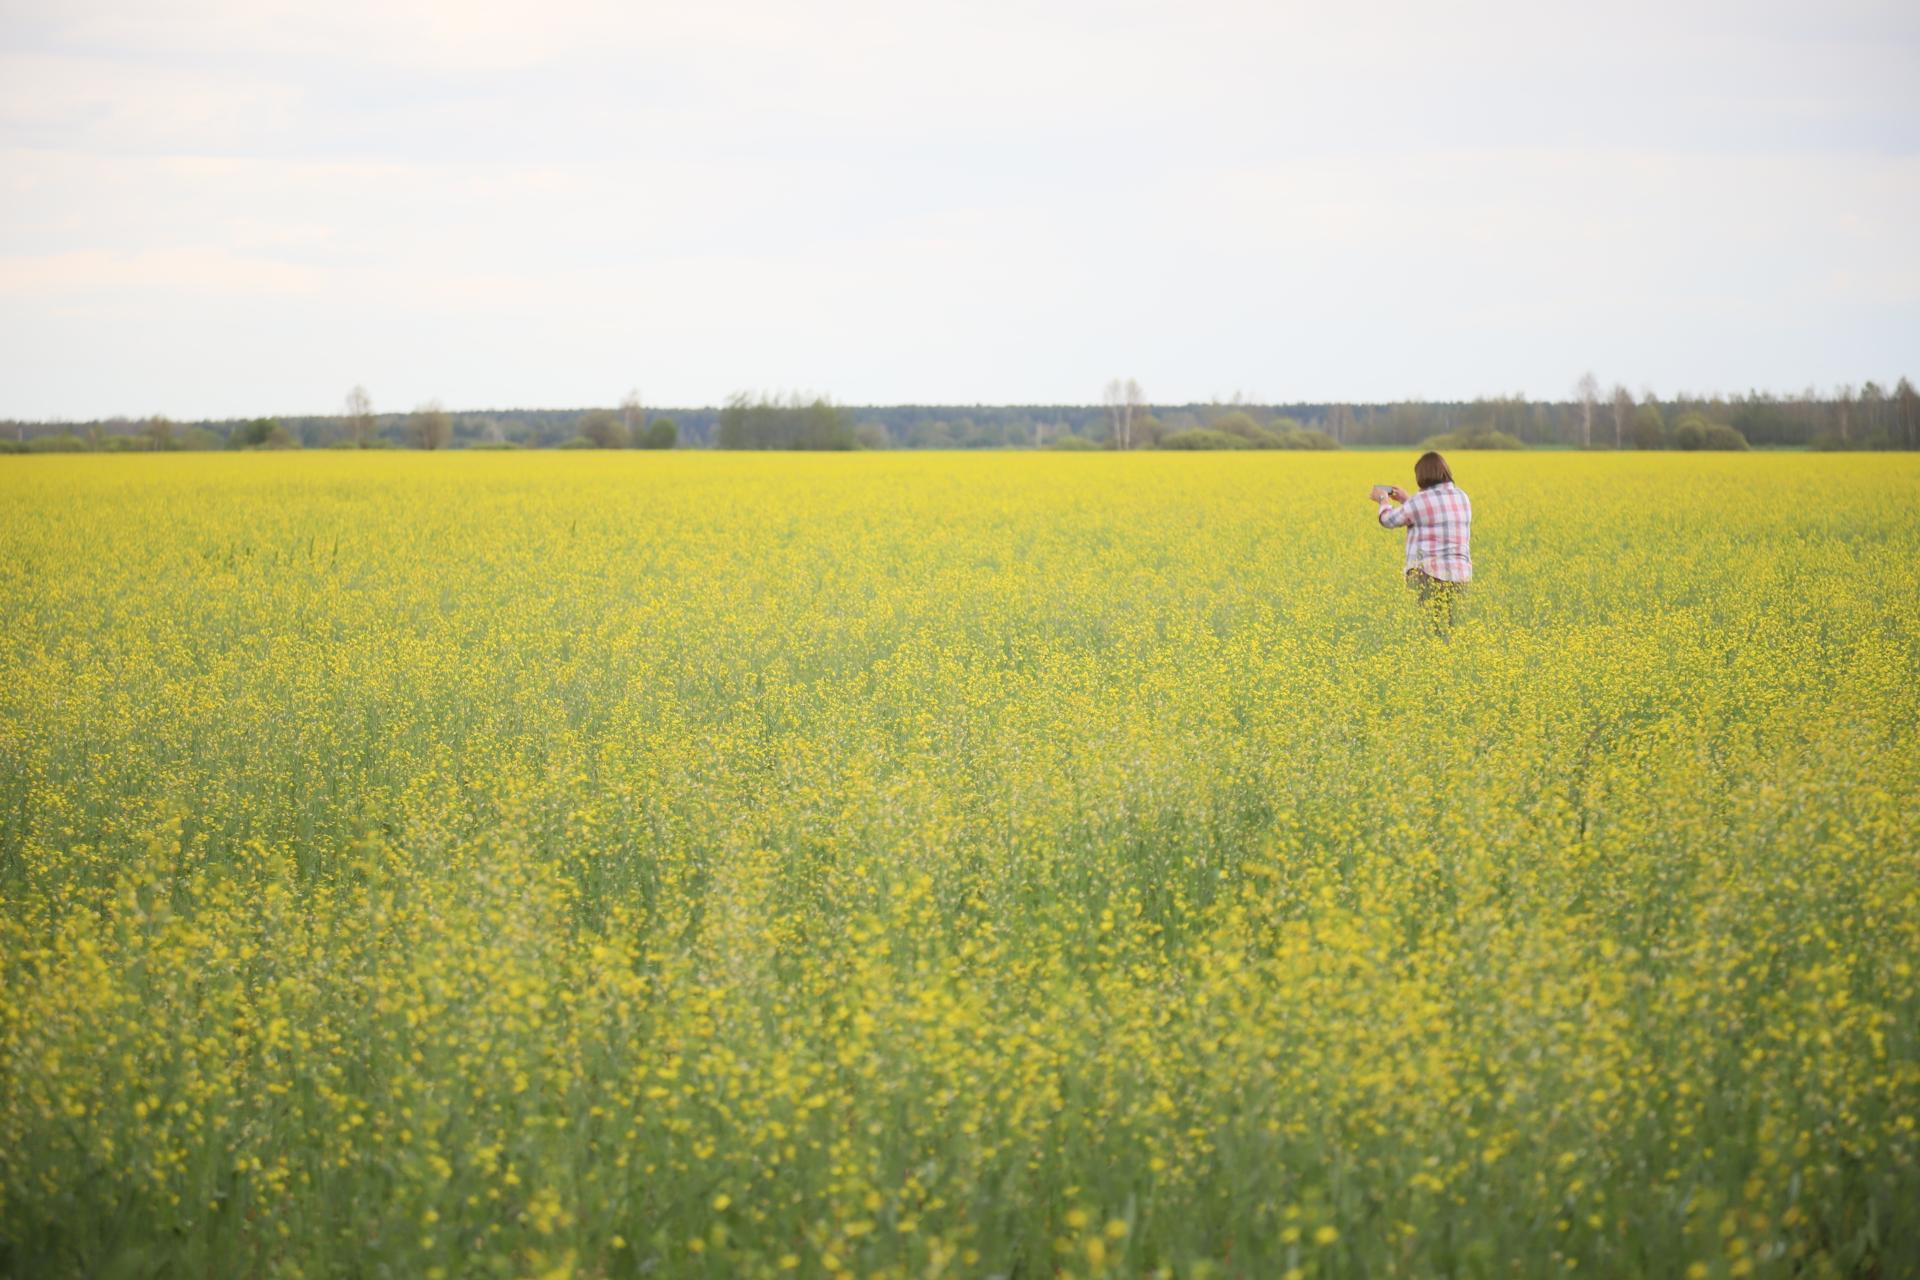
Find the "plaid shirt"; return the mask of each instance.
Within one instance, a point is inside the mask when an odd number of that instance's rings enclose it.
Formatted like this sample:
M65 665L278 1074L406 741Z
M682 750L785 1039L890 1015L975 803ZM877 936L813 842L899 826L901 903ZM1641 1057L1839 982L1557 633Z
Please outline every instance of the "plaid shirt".
M1469 549L1471 506L1468 496L1449 481L1410 495L1406 502L1397 508L1387 501L1380 504L1378 520L1386 528L1407 528L1405 570L1421 569L1434 579L1463 583L1471 580L1472 570Z

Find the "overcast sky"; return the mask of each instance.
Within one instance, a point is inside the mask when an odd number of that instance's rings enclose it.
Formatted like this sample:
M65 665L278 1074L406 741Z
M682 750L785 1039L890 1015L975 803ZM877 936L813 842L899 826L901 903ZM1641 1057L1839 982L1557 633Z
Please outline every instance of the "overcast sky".
M0 417L337 412L348 388L364 382L379 409L610 405L633 387L652 405L713 404L735 389L819 390L845 403L1093 402L1114 374L1138 377L1151 399L1379 400L1516 391L1566 397L1581 371L1655 390L1826 387L1920 370L1920 3L1882 3L1291 3L707 0L689 4L384 0L0 0Z

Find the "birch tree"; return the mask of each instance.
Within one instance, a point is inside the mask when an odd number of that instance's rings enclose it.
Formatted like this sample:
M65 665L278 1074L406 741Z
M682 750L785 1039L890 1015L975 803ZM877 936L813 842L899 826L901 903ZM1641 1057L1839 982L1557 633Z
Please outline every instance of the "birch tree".
M628 392L621 405L622 416L629 443L637 446L641 442L646 424L646 414L639 391L635 389Z
M1591 448L1593 421L1599 393L1599 383L1592 372L1588 371L1580 378L1575 387L1581 410L1581 448Z
M1631 392L1623 385L1617 384L1613 390L1611 407L1614 426L1614 448L1618 450L1624 448L1628 427L1632 420L1636 405Z
M409 426L415 447L425 450L435 450L445 448L451 443L453 432L451 417L438 400L431 400L420 406L411 417Z
M1132 442L1132 428L1135 415L1144 405L1143 392L1137 380L1113 378L1105 387L1104 400L1112 422L1115 445L1122 450L1130 449Z
M348 436L357 448L367 448L373 435L375 423L370 396L363 386L355 385L345 398L345 425Z

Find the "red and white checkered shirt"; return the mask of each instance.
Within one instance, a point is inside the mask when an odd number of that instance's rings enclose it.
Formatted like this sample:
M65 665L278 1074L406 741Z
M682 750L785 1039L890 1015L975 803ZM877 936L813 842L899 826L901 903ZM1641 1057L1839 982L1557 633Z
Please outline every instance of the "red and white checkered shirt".
M1405 570L1421 569L1435 579L1463 583L1472 580L1470 548L1471 505L1467 495L1449 481L1410 495L1406 502L1397 508L1388 502L1380 502L1378 520L1386 528L1407 528Z

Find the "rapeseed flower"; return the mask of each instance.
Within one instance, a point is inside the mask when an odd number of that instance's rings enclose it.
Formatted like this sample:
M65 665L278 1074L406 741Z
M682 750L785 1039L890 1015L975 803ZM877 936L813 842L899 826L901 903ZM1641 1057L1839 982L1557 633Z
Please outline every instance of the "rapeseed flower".
M1919 465L1912 458L1539 456L1474 458L1478 581L1450 645L1425 636L1361 503L1377 458L674 456L31 458L0 474L0 1235L17 1270L462 1274L1284 1274L1409 1276L1461 1271L1807 1275L1920 1270L1920 870Z

